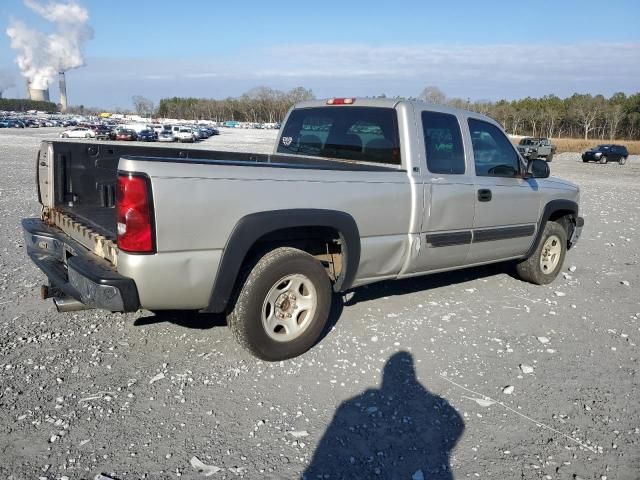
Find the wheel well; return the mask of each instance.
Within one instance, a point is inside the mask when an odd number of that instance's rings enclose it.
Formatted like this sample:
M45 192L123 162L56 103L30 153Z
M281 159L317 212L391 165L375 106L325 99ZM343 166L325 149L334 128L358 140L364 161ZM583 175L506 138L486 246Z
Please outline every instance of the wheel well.
M243 263L249 262L253 264L267 252L277 248L286 246L296 248L312 255L322 263L332 281L335 282L342 272L343 266L343 255L346 250L342 236L339 231L331 227L310 226L306 227L293 227L279 229L268 233L257 239L248 252Z
M570 210L556 210L549 217L548 221L553 221L558 223L563 226L567 234L568 242L571 237L575 226L576 218L576 213Z

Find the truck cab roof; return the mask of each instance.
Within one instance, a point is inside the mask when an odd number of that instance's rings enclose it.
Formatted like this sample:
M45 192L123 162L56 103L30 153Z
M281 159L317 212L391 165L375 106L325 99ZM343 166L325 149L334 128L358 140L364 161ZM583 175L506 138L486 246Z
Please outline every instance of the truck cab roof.
M419 110L432 110L444 113L449 113L457 116L460 115L467 117L472 117L481 119L497 125L494 119L470 110L456 108L440 104L429 103L419 100L411 100L394 98L371 98L349 97L350 103L346 104L334 103L328 103L332 100L336 100L336 98L330 98L306 101L297 103L293 108L294 109L321 107L348 108L353 107L367 107L390 108L395 108L401 105L407 105Z

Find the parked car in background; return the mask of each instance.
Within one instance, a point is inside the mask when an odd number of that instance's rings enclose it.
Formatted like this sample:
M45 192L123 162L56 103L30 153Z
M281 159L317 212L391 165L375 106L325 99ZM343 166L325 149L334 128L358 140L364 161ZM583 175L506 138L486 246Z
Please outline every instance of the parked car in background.
M143 130L137 133L137 140L139 141L152 142L157 140L157 135L153 130L147 129L148 130Z
M556 150L556 146L552 144L548 138L525 137L521 139L517 147L519 152L523 158L528 159L544 158L547 162L551 162Z
M174 135L171 131L165 130L158 134L158 142L175 142L176 140L175 136Z
M105 140L110 139L111 128L105 125L98 125L94 130L97 139L101 140Z
M88 128L84 127L76 127L63 131L60 135L61 138L96 138L96 133L92 130Z
M123 141L133 141L137 140L138 136L138 135L134 130L130 129L122 129L117 132L116 136L116 140Z
M611 161L617 161L620 165L624 165L626 162L629 154L627 149L624 145L608 144L602 144L587 151L582 154L582 159L584 163L592 161L598 162L601 164L605 164Z
M160 124L151 124L150 126L149 124L149 129L153 130L157 135L158 135L164 131L164 126Z
M191 128L181 127L175 135L176 140L180 142L188 142L192 143L196 141L196 137L194 133Z

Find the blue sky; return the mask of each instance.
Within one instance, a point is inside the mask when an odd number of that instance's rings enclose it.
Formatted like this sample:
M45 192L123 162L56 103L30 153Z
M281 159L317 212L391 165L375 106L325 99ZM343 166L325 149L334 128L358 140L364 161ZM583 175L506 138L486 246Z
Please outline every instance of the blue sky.
M69 72L67 78L71 103L102 106L130 106L131 95L142 94L156 100L164 96L202 96L216 98L238 95L259 84L285 90L300 85L311 88L319 96L364 95L418 95L426 85L438 85L447 95L476 99L516 98L554 93L564 97L576 91L609 95L617 91L632 92L640 90L640 0L619 1L471 1L320 2L258 1L226 2L198 1L166 2L158 1L78 0L89 10L94 36L85 46L86 66ZM23 5L22 0L3 0L0 4L0 71L14 78L15 86L6 90L5 96L24 96L24 87L5 31L11 20L20 20L30 26L47 32L52 27ZM56 96L56 86L51 85L52 98Z

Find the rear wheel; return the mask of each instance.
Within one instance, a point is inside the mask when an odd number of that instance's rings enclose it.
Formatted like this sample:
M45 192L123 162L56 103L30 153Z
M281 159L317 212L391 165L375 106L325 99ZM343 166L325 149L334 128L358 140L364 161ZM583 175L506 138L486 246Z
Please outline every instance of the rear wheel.
M298 356L313 346L320 336L326 324L330 312L332 293L330 281L325 269L320 262L306 252L288 247L281 247L266 253L254 266L244 281L232 310L228 316L229 327L240 344L254 355L267 361L276 361Z
M567 249L567 233L564 227L560 223L549 221L545 225L544 231L534 252L529 258L519 263L516 268L518 274L521 279L534 284L543 285L550 283L556 278L563 264Z
M607 164L608 160L607 156L603 155L600 160L599 163L602 164Z

